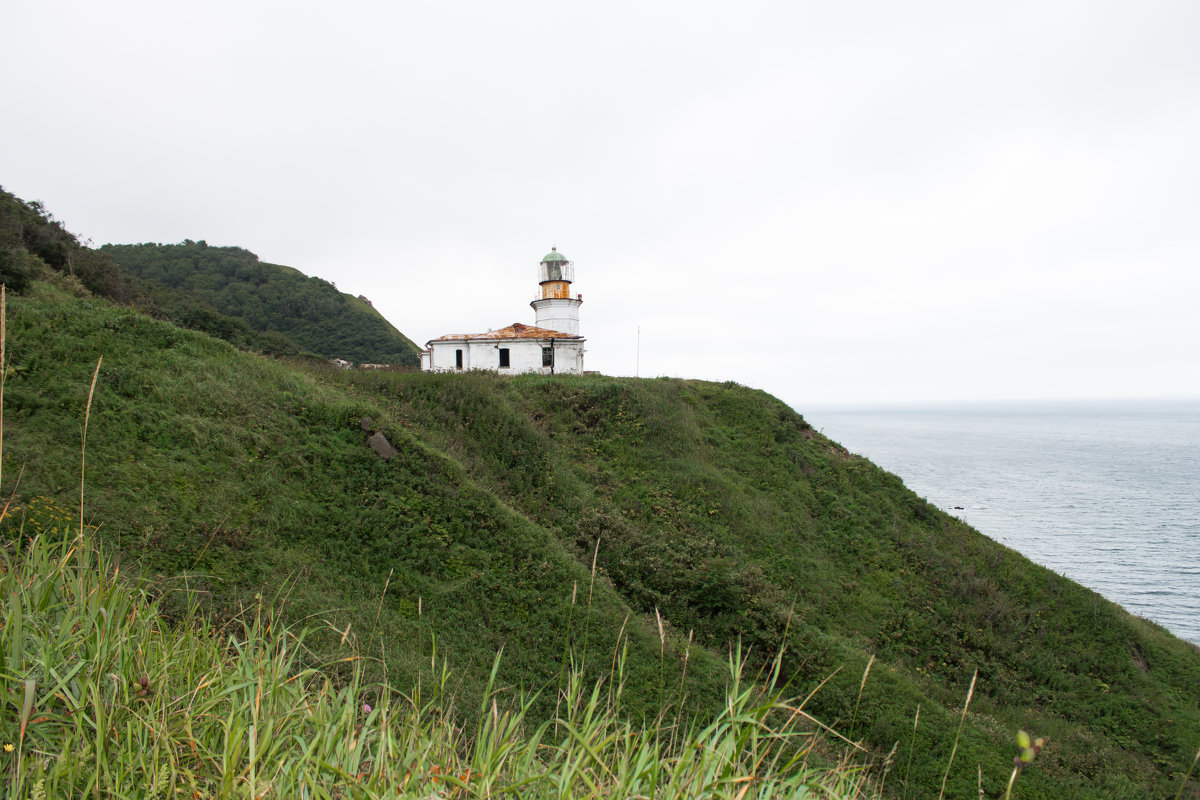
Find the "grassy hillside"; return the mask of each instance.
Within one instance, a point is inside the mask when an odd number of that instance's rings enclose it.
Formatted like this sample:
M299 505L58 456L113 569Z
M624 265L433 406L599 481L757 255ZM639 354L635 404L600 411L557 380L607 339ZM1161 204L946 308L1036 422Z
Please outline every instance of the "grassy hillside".
M341 358L358 363L380 363L416 366L419 349L375 310L367 299L344 294L326 280L306 276L293 268L260 262L257 255L238 247L210 247L203 241L189 241L179 244L104 245L99 251L151 285L167 286L188 298L246 322L256 331L280 333L306 350L328 358Z
M315 653L333 654L347 629L364 653L378 654L395 686L435 679L429 657L434 646L456 675L451 691L468 707L481 698L496 651L503 650L498 682L535 691L554 685L576 664L590 680L609 675L619 639L628 645L625 709L635 720L679 713L702 719L719 709L727 678L725 656L738 639L760 667L782 648L788 689L803 696L829 678L808 705L817 717L873 751L873 778L896 796L937 796L973 673L979 673L948 783L948 797L975 797L978 767L987 796L1000 796L1011 769L1017 728L1050 738L1050 745L1017 785L1023 798L1174 796L1200 743L1200 655L1194 647L989 540L916 497L895 478L815 433L796 412L763 393L732 384L581 377L347 373L270 361L101 300L75 298L53 284L33 282L25 297L10 300L3 475L6 495L22 470L8 536L52 529L78 505L80 420L96 360L103 356L88 432L87 520L129 570L150 576L168 614L182 614L178 589L196 591L219 622L264 598L290 621L319 624ZM531 718L552 717L557 696L550 690L533 699ZM377 430L396 448L386 461L367 445Z

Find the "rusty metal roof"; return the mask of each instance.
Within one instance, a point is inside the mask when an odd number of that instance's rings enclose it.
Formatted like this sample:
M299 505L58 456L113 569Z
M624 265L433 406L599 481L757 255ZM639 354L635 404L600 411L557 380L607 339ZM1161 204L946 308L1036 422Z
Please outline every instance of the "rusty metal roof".
M429 341L474 340L530 340L563 339L580 339L585 338L581 336L520 323L514 323L509 326L497 330L473 334L451 334L435 338Z

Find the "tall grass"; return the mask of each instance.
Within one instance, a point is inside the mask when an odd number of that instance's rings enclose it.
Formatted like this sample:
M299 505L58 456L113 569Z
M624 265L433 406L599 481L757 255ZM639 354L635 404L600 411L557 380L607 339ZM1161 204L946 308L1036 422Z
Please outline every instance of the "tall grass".
M806 762L816 738L798 704L773 687L744 680L740 654L730 659L730 685L724 710L706 725L688 727L678 719L640 726L621 712L620 697L573 669L557 689L562 695L560 718L534 726L525 720L531 698L513 694L495 685L498 657L483 701L473 714L460 714L446 690L450 676L443 666L437 685L407 692L363 681L363 657L347 645L348 677L336 682L329 672L305 666L304 633L283 628L260 605L222 631L194 611L172 624L164 623L146 592L129 584L102 552L65 528L61 537L19 538L0 550L0 593L9 603L0 641L1 738L5 751L0 770L7 797L248 797L327 798L350 797L692 798L854 798L871 796L866 771L849 764L819 770Z

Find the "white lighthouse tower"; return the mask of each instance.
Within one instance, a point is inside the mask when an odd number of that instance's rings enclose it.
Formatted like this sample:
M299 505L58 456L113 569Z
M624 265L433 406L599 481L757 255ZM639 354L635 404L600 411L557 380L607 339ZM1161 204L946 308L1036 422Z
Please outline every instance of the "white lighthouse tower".
M530 303L536 314L536 327L557 331L575 335L579 335L579 308L582 304L582 295L571 296L571 285L574 279L574 265L553 246L551 251L541 261L538 268L538 277L540 285L540 296Z

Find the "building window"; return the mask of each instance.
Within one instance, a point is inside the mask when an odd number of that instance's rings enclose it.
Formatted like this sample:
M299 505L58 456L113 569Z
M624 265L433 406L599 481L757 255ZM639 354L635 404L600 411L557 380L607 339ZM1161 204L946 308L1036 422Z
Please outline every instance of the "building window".
M510 365L510 350L507 348L499 348L499 366L502 368L508 368Z
M456 349L456 369L463 369L463 351L460 349Z
M552 367L554 363L554 358L553 347L542 347L542 367Z

